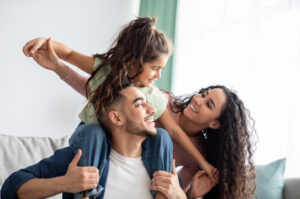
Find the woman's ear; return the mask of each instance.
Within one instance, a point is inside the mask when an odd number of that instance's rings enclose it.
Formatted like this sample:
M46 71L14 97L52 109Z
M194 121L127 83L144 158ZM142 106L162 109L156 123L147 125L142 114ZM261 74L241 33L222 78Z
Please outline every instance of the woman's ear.
M108 117L109 117L112 124L118 126L122 126L124 123L124 118L122 114L120 112L116 111L111 111L108 113Z
M219 121L217 120L215 120L209 123L209 127L212 129L219 129L220 127L221 126Z

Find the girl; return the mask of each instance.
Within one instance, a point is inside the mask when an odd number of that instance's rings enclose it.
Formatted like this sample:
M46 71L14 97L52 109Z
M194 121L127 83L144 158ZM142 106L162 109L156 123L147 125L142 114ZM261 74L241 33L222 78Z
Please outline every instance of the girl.
M121 31L109 50L103 54L97 54L93 57L84 55L73 50L58 42L53 42L49 39L40 38L32 40L25 45L23 49L26 56L33 57L37 63L49 69L54 71L62 78L66 78L66 81L73 81L68 77L72 76L72 71L57 58L60 58L76 66L91 75L86 85L86 96L89 102L80 114L80 117L82 121L81 125L86 124L98 124L99 118L105 105L113 99L115 90L123 84L128 79L145 94L148 103L155 107L157 111L155 117L169 133L172 139L176 143L192 156L196 161L208 174L213 182L216 178L217 170L203 158L201 154L192 143L184 132L172 118L169 112L166 108L167 100L157 87L153 85L154 81L160 77L161 71L165 65L171 52L171 44L164 34L155 28L156 20L151 18L138 18L132 21ZM80 160L80 165L88 165L97 166L94 153L88 148L94 140L101 139L105 139L100 135L104 135L103 129L99 126L99 133L93 135L86 135L75 132L70 140L70 144L78 148L83 149L84 158ZM167 169L155 165L152 171L164 169L171 171L172 165ZM158 160L163 157L157 157Z
M171 112L173 118L187 134L192 141L201 152L206 155L207 160L213 164L220 171L219 182L204 198L219 199L232 199L237 198L250 199L254 198L255 182L255 171L253 159L254 144L253 140L255 133L254 122L250 116L249 111L245 108L243 103L235 93L223 86L211 86L201 90L197 93L182 97L175 97L170 94L167 94L169 98L168 108ZM188 192L189 198L196 198L205 194L213 185L208 181L202 180L207 184L206 188L198 189L195 180L200 174L198 172L199 168L195 161L189 157L174 143L174 157L177 166L184 166L178 173L182 180L184 190ZM169 173L159 171L154 174L152 189L159 191L169 197L168 190L171 180L166 180L167 178L171 179L177 177ZM215 120L218 123L217 128L211 128L210 123ZM163 178L165 183L161 183Z

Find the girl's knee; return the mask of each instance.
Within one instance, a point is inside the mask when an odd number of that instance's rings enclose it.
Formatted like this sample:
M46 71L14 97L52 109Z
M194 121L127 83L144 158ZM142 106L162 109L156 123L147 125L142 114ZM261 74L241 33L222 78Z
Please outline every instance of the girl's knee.
M155 139L158 139L162 141L163 142L168 143L172 143L172 141L169 134L166 130L161 128L157 128L157 134L155 135Z
M79 126L71 137L69 141L70 143L70 145L74 145L78 146L94 144L100 144L104 142L106 142L106 137L107 139L105 132L102 128L101 126L93 124L84 124Z

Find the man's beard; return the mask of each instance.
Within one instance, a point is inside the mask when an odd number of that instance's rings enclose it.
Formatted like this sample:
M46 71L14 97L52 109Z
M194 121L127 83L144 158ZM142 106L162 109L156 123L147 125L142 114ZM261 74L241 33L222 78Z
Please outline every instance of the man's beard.
M150 137L155 136L157 132L156 129L154 131L150 131L145 129L140 129L138 125L134 122L131 120L127 118L126 130L128 133L144 137Z

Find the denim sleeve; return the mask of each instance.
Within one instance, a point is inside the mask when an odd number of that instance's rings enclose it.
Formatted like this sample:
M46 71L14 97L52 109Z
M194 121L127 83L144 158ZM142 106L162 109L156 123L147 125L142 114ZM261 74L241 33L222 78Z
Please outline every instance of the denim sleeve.
M35 164L24 169L22 169L11 174L5 181L2 188L1 193L1 198L10 199L16 199L18 198L16 193L19 187L26 182L31 179L36 178L49 178L54 177L61 176L65 174L68 168L69 163L70 163L75 155L74 149L71 147L67 147L62 149L55 151L54 155L48 158L46 158Z

